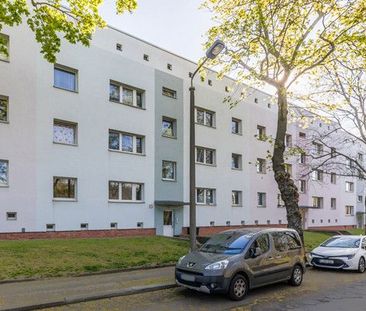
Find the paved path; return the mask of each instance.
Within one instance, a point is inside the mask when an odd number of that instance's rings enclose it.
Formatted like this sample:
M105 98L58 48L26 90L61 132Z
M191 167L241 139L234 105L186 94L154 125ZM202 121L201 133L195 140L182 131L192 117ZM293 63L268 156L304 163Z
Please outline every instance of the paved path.
M165 285L174 283L174 267L161 268L104 274L90 276L72 277L66 277L42 280L22 282L0 284L0 310L12 309L32 305L66 301L81 300L87 296L111 296L130 289L139 289L156 285Z
M219 310L242 311L284 311L288 310L303 311L361 311L366 310L366 301L364 291L366 287L366 274L360 274L352 272L314 270L310 269L305 275L304 284L300 287L291 287L285 283L269 286L251 291L246 299L240 302L234 302L221 295L211 296L180 288L159 291L141 294L87 302L49 309L49 311L115 311L191 311L212 311Z

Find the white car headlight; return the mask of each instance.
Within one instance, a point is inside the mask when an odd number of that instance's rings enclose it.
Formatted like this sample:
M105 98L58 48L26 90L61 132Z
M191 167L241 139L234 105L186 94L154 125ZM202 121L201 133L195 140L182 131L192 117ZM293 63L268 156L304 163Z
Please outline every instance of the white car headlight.
M211 264L205 267L206 270L221 270L226 269L226 268L228 265L229 261L227 260L221 260L223 261L219 261Z
M184 256L180 257L177 263L179 265L186 256L185 254Z

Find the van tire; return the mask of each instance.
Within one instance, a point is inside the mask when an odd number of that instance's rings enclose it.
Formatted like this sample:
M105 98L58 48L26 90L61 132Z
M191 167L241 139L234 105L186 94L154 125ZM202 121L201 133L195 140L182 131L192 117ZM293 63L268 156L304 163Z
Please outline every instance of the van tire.
M289 281L289 284L293 286L299 286L302 284L303 278L303 269L299 264L295 265L292 271L291 277Z
M231 300L233 300L238 301L243 299L247 294L249 285L247 280L246 277L240 274L236 274L233 278L230 283L228 294Z

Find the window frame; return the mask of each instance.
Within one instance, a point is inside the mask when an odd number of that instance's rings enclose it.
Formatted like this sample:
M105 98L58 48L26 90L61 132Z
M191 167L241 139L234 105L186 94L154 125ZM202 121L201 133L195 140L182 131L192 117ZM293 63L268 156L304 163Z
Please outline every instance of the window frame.
M232 153L231 169L234 170L242 170L242 154ZM238 167L236 167L232 164L234 164L234 157L238 157Z
M216 189L214 188L210 188L196 187L195 195L196 201L196 205L207 206L216 206ZM198 202L198 190L203 190L203 194L204 202ZM208 203L207 200L207 193L208 191L212 191L213 201L212 203Z
M4 188L9 187L9 169L10 165L9 164L9 160L1 159L0 158L0 162L4 162L6 165L6 183L0 183L0 188Z
M242 191L238 190L232 190L232 206L235 207L242 207ZM237 194L237 197L238 201L236 204L234 201L235 194Z
M323 197L313 196L312 197L312 207L318 209L323 209L324 207L324 199ZM316 199L317 204L315 206L314 203Z
M330 173L330 180L331 184L336 184L337 182L337 177L336 173Z
M260 208L266 208L267 204L266 206L267 201L266 198L267 200L266 196L266 192L257 192L257 207ZM260 197L262 201L262 204L260 204Z
M146 154L146 139L144 135L141 135L117 130L109 129L108 134L108 151L129 154L134 155L145 156ZM131 151L123 150L123 136L132 136L132 147L133 151ZM110 135L113 134L118 134L119 136L119 150L110 148ZM143 152L137 152L138 147L137 140L141 139L142 143L141 150Z
M162 88L162 95L169 98L173 99L177 99L177 91L164 86Z
M261 158L257 158L256 169L257 174L265 174L267 173L266 166L267 166L266 159Z
M138 182L121 181L115 180L109 180L108 183L108 202L113 203L145 203L145 187L144 183ZM123 199L123 184L130 184L131 186L132 196L131 200L127 199ZM118 199L111 199L110 196L110 184L112 183L118 183ZM141 200L136 200L137 194L137 188L140 187L141 189Z
M8 63L10 62L10 36L4 33L0 33L0 37L2 37L5 41L6 45L5 43L7 49L8 55L2 54L0 54L0 61Z
M55 64L54 65L54 78L53 87L57 89L68 91L74 93L78 93L79 91L79 81L78 83L79 77L79 73L77 69L73 68L63 65L57 63ZM55 80L56 73L55 75L56 70L62 71L74 75L74 89L70 89L59 86L57 86L55 82L56 78Z
M345 191L348 193L353 193L355 188L354 186L354 182L346 181L345 182ZM347 189L348 187L349 184L349 189Z
M76 202L78 197L78 179L75 177L57 176L53 176L53 201L63 201ZM61 179L74 180L74 197L55 197L55 179Z
M165 116L162 116L162 124L161 122L162 128L161 127L162 133L162 137L170 138L172 139L176 139L177 137L177 121L176 119ZM172 129L173 135L169 135L165 134L163 124L165 122L171 122L172 124Z
M352 205L346 205L345 207L346 211L345 209L345 215L348 216L354 216L354 206ZM347 212L350 211L350 213Z
M195 124L205 126L211 128L216 128L216 112L211 110L200 107L195 107ZM198 122L198 111L202 112L203 114L203 123ZM211 125L207 124L207 119L206 115L209 114L211 115Z
M266 127L261 125L257 125L257 140L262 141L266 141L266 136L267 138L266 131Z
M177 180L177 162L169 160L162 160L162 180L165 181L176 182ZM173 175L174 175L172 179L170 178L164 177L164 162L167 163L171 163L173 166Z
M242 135L242 120L237 118L232 117L231 126L231 133L237 135ZM233 131L233 126L234 122L236 124L235 128L237 127L238 130L237 131Z
M197 164L211 166L216 166L216 149L209 148L200 146L196 146L195 149L195 163ZM199 162L198 159L198 149L202 149L203 150L203 154L204 162ZM212 153L212 165L211 163L207 163L207 151L211 151Z
M0 118L0 123L4 123L8 124L9 122L9 97L4 95L0 95L0 103L3 102L5 102L6 112L6 118L5 120L1 120Z
M146 91L140 88L136 87L123 83L119 82L115 80L110 80L109 83L109 101L113 103L116 103L130 107L137 108L137 109L146 110ZM128 103L129 102L124 101L124 97L123 92L124 90L128 90L132 91L132 104ZM111 88L112 84L114 87L118 87L118 100L111 97ZM141 98L141 106L138 105L138 94L140 94Z
M301 179L297 182L299 182L299 192L305 194L307 189L306 190L307 186L306 180L302 179Z
M70 146L78 146L78 123L64 120L58 119L53 119L53 143L56 144ZM63 142L59 142L55 141L54 133L55 125L62 126L62 125L66 126L73 127L74 130L73 139L74 140L71 144Z
M332 197L330 201L331 201L330 208L333 210L335 210L337 205L336 198Z

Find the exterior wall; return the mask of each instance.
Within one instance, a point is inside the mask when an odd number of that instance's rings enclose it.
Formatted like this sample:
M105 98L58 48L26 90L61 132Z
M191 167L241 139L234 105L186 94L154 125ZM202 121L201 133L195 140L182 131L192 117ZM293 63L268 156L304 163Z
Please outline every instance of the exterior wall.
M53 87L53 66L43 59L30 31L24 25L2 31L10 36L10 63L0 62L0 95L9 96L10 124L0 123L0 159L9 160L9 187L0 188L0 232L20 232L23 227L26 232L44 232L47 224L55 224L57 231L63 232L80 229L80 223L88 223L90 232L104 232L110 229L110 222L118 222L118 229L137 229L137 222L143 222L144 229L155 230L157 234L162 234L164 208L173 210L174 234L180 234L183 227L189 227L189 208L182 203L189 202L189 73L194 71L196 64L115 29L105 29L97 32L89 48L64 43L58 58L58 63L78 70L78 92L69 92ZM256 170L256 158L266 158L271 145L256 138L257 125L265 126L267 136L274 136L276 129L277 110L269 95L259 90L236 85L232 79L216 80L214 72L209 72L205 80L195 78L196 106L216 112L216 123L214 128L196 124L196 145L216 149L216 166L197 165L197 187L216 188L216 204L212 206L197 205L197 225L206 233L237 226L270 225L282 226L287 224L285 208L278 207L277 188L272 171L268 169L266 174L258 174ZM306 228L351 227L357 225L357 216L345 216L345 205L353 205L358 212L364 212L364 203L356 203L357 195L365 195L364 183L357 180L355 193L344 193L346 177L338 177L336 185L330 184L328 175L323 183L308 180L308 191L300 196L300 205L312 206L312 196L324 197L324 209L304 209ZM108 150L108 129L145 135L145 155L134 155ZM138 109L109 101L109 83L110 79L145 90L145 109ZM110 180L144 183L144 201L140 203L116 203L108 201L108 184ZM78 126L78 146L53 144L53 119L76 122ZM72 202L53 200L53 176L77 177L77 200ZM177 140L161 137L162 115L177 119ZM161 181L161 160L177 161L177 180L173 182ZM243 90L246 94L245 99L232 108L222 102L225 97L232 94L236 99ZM233 207L231 203L231 190L242 190L242 207ZM232 170L231 164L231 153L242 154L242 170ZM242 120L242 135L231 134L231 121L233 117ZM298 180L301 167L296 156L287 161L293 165L293 177ZM177 91L177 99L171 99L161 95L163 85ZM293 137L293 143L297 142L299 130L306 132L296 124L290 124L288 131ZM257 192L266 192L266 207L257 207ZM6 221L7 211L19 213L17 221ZM330 210L330 197L337 197L337 209ZM159 206L159 201L169 201L182 204ZM122 44L122 52L115 49L116 42ZM143 59L144 54L149 55L149 62ZM230 87L232 91L226 92L224 87ZM172 64L172 70L167 68L167 64ZM212 80L212 86L208 85L208 79Z

